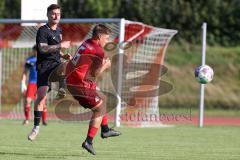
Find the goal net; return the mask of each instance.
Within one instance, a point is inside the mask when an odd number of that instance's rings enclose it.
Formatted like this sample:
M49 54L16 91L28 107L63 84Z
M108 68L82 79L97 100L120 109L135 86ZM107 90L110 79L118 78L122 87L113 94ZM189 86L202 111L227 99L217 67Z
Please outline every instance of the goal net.
M168 70L163 64L166 50L171 39L177 32L176 30L164 29L151 26L142 23L120 19L63 19L59 25L63 31L63 40L71 40L71 48L64 50L64 52L73 54L83 41L91 37L91 31L95 24L102 23L109 27L113 31L110 37L111 41L104 47L106 56L110 58L112 62L111 68L100 77L97 81L99 90L106 95L106 104L109 118L114 121L117 126L122 125L126 126L147 127L163 125L160 120L159 105L158 97L161 95L168 92L172 89L170 84L161 80L161 76ZM0 118L9 119L24 119L24 96L20 92L20 83L25 60L31 53L32 46L35 44L35 38L37 30L43 24L36 21L23 21L17 20L11 21L7 21L0 20L0 27L0 86L1 86L0 93L1 99ZM48 93L47 105L48 111L48 119L70 121L89 120L91 112L78 105L76 101L69 95L65 98L60 100L55 99L57 93L58 83L53 83L53 88L52 92ZM20 24L25 23L35 23L35 26L24 26Z

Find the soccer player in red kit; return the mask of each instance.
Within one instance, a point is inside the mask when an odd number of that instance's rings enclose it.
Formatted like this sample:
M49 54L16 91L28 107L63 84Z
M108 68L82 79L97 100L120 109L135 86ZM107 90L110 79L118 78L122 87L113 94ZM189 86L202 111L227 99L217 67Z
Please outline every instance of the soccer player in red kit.
M106 112L105 97L100 93L96 91L96 77L98 76L105 70L111 66L111 63L109 59L105 57L103 48L108 41L111 30L102 24L97 24L93 29L92 38L85 41L78 49L72 60L68 64L66 70L66 76L67 87L69 91L72 95L79 103L79 104L85 108L89 108L93 113L90 122L86 140L82 143L82 147L95 156L96 153L93 147L92 142L100 126L101 126L101 137L106 138L115 136L119 136L121 133L112 129L108 128L108 122Z

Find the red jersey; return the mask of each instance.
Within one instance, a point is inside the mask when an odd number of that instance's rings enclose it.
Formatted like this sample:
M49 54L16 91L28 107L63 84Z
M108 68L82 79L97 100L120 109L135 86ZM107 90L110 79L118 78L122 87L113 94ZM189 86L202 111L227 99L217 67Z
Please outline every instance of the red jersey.
M95 89L96 87L95 76L96 70L100 68L102 65L103 60L104 56L104 51L102 47L93 40L92 39L88 39L79 47L73 58L68 64L66 68L66 81L68 85L72 85L87 88Z

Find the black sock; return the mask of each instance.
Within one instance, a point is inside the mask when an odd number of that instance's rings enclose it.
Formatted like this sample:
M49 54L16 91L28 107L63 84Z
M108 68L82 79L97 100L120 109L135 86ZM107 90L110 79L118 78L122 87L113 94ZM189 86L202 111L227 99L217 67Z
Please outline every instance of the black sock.
M88 136L87 135L86 142L89 142L87 143L92 144L93 138Z
M101 125L101 132L108 132L109 130L109 129L108 125Z
M66 84L65 86L65 75L60 75L59 78L59 88L65 88Z
M42 111L34 111L34 126L39 126L42 115Z

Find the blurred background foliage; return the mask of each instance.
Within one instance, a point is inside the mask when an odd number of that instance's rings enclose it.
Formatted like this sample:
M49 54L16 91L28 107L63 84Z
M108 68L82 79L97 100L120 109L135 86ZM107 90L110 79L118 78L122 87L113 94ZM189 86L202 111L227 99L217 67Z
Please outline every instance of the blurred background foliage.
M62 8L63 18L125 18L129 20L140 21L153 26L176 29L180 31L175 40L179 42L199 43L201 39L199 36L201 31L201 25L204 21L208 23L208 44L212 45L235 46L239 44L240 40L240 32L238 32L240 25L240 0L200 0L202 1L194 0L121 0L60 0L58 1ZM20 18L21 0L0 0L0 18Z
M165 81L167 81L174 85L174 90L168 94L164 95L160 97L160 107L172 108L179 108L193 106L198 106L199 85L194 78L194 68L201 64L201 26L203 22L207 22L207 45L208 43L206 64L212 66L215 73L213 82L207 85L205 100L206 108L240 109L240 101L239 97L240 93L240 47L237 45L240 44L240 0L150 0L60 0L58 1L62 8L62 18L124 18L129 20L138 21L158 27L173 29L177 29L179 32L173 39L168 49L164 63L168 67L169 71L166 76L162 77ZM0 0L0 18L20 18L21 14L21 0Z

